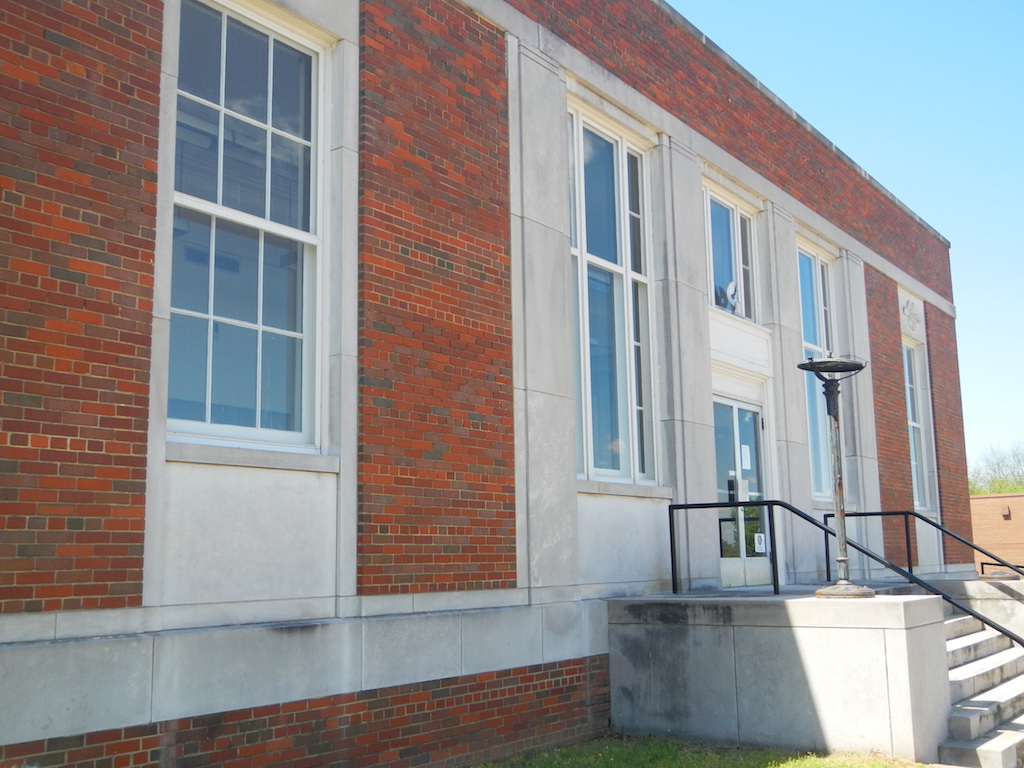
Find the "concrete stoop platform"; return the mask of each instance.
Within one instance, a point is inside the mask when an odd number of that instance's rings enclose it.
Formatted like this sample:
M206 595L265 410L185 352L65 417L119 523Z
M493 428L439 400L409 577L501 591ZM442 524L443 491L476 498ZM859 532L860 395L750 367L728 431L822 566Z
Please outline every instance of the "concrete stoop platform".
M946 764L983 768L1017 768L1024 763L1024 650L1005 637L988 629L972 617L954 616L946 620L947 657L952 705L948 720L949 739L939 745L939 760Z

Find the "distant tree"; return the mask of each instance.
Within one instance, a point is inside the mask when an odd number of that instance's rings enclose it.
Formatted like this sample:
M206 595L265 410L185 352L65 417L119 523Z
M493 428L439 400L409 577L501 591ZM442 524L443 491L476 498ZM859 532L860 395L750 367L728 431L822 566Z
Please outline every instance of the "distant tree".
M1024 442L1016 442L1008 449L1000 447L992 447L982 455L977 464L970 469L968 475L970 495L1009 493L1024 493Z

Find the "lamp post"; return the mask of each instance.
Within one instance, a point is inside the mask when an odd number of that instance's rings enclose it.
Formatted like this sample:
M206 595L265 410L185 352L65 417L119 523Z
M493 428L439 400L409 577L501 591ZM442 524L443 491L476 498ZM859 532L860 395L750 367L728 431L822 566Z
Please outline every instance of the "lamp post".
M839 381L859 373L865 366L865 362L850 358L811 358L797 365L800 369L811 372L822 382L830 428L831 461L833 481L833 494L835 510L837 548L837 569L838 579L835 584L817 590L816 596L826 598L867 598L876 595L871 588L851 584L849 580L849 563L846 530L844 490L842 476L842 463L839 416Z

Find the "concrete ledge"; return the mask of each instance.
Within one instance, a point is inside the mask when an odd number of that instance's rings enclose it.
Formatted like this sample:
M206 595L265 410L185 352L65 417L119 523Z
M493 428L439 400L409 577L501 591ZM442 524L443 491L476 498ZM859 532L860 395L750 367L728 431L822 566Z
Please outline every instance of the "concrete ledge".
M778 746L803 750L873 752L925 762L936 762L939 743L945 739L949 702L942 601L932 596L885 596L867 600L826 600L810 597L696 598L681 596L669 598L616 599L609 602L610 665L613 728L627 734L649 733L738 744Z
M593 656L607 652L606 610L604 601L592 601L371 617L339 618L140 632L118 636L24 642L21 636L54 632L53 615L47 621L14 619L4 636L19 640L0 644L0 744L10 744L331 695Z

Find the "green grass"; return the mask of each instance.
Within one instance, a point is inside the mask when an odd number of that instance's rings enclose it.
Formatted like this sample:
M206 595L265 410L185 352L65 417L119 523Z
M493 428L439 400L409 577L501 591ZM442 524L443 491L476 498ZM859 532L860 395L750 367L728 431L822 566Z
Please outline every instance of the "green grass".
M824 756L788 752L771 749L739 748L652 738L609 737L592 742L517 758L500 764L489 763L477 768L608 768L615 765L630 768L906 768L916 765L908 761L872 756L844 754Z

